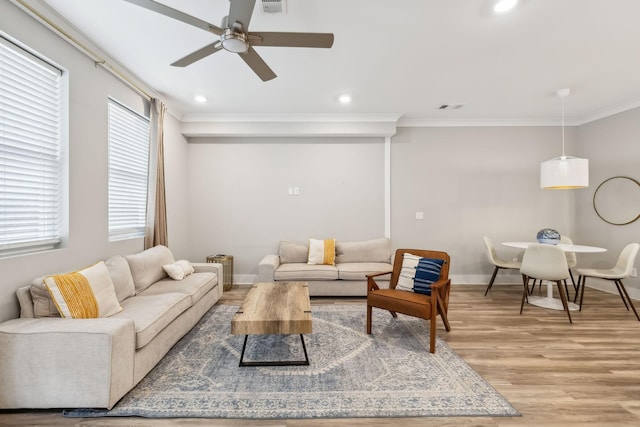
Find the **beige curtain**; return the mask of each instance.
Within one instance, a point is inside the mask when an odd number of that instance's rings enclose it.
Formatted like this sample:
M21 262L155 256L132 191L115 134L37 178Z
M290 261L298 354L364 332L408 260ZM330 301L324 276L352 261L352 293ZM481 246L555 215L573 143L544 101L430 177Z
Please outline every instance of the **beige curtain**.
M152 147L151 151L150 172L154 171L156 173L150 173L149 197L147 213L147 224L145 236L145 248L149 248L157 245L168 245L165 187L164 166L164 119L166 111L166 106L159 100L155 98L151 100L151 117L152 121L151 140Z

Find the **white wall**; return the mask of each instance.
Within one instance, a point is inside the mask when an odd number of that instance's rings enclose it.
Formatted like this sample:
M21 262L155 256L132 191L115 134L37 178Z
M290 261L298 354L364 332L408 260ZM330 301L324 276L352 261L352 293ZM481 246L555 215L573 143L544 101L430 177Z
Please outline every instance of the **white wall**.
M187 180L189 167L188 158L188 144L186 139L180 134L181 122L168 113L165 117L164 130L164 153L167 213L168 244L176 259L189 259L190 247L190 240L188 222L188 208L190 187Z
M218 138L212 139L192 138L189 145L188 167L189 199L189 259L203 261L208 254L224 253L234 255L234 272L238 282L252 282L260 259L268 253L277 253L278 241L283 240L306 242L308 238L334 238L345 241L384 237L384 140L380 138ZM288 187L299 187L300 196L288 196Z
M577 212L576 219L578 234L585 243L608 248L605 254L594 255L578 263L587 267L608 268L614 265L623 247L629 243L640 242L640 220L628 225L619 226L608 224L599 218L593 209L593 196L598 186L605 180L614 176L628 176L640 182L640 108L631 110L584 125L579 128L579 157L589 158L590 174L590 186L587 191L582 191L577 199ZM624 282L630 294L636 298L640 298L640 279L630 278ZM640 204L640 186L631 201L619 200L619 206L623 210L625 202L636 207ZM615 292L615 287L610 283L594 280L590 282L600 288ZM636 267L640 264L636 259Z
M0 30L27 45L69 71L70 77L69 110L70 123L69 132L69 237L66 248L41 253L0 259L0 270L2 274L0 285L0 320L16 317L19 313L15 291L18 287L26 285L39 276L78 269L117 253L131 253L143 248L143 239L135 239L113 243L108 242L107 206L108 202L107 125L107 97L112 96L139 112L144 113L145 103L141 97L79 52L29 17L9 2L1 1L0 6Z
M493 240L499 253L506 258L522 255L520 251L500 246L500 242L534 240L538 230L548 227L555 228L563 234L574 235L573 207L575 192L541 190L539 186L539 163L561 154L561 132L554 127L449 127L445 128L401 128L391 142L391 234L393 247L415 247L447 251L452 258L451 273L454 283L486 283L493 267L487 260L482 236L487 235ZM520 279L517 273L508 278L508 272L502 272L496 282L518 283ZM574 147L575 131L567 129L567 147ZM424 212L424 220L416 220L416 212Z

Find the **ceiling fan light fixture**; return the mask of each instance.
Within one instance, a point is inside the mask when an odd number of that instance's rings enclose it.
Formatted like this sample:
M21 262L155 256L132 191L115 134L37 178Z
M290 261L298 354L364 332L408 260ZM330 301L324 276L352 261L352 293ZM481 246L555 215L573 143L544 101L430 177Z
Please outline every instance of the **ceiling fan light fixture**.
M338 99L340 103L344 104L348 104L350 103L352 99L350 95L348 94L342 94L344 95L340 95Z
M221 36L221 44L224 49L231 52L238 53L244 53L248 51L249 47L247 36L243 33L239 33L230 28L226 28Z
M519 0L498 0L494 5L494 12L497 13L503 13L507 12L511 10L517 5L518 1Z

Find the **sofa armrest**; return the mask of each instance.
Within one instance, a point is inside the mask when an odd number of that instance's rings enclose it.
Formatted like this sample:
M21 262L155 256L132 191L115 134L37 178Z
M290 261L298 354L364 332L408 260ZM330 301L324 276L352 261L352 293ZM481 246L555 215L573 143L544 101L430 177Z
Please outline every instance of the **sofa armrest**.
M222 285L223 277L223 265L220 263L191 263L196 273L209 272L216 273L218 280L218 285Z
M279 255L275 254L268 254L259 262L258 271L259 282L275 282L275 270L279 267L280 263L280 259Z
M0 408L57 408L80 407L110 408L134 386L135 336L134 322L130 319L116 318L84 319L43 318L19 318L0 323L0 395Z

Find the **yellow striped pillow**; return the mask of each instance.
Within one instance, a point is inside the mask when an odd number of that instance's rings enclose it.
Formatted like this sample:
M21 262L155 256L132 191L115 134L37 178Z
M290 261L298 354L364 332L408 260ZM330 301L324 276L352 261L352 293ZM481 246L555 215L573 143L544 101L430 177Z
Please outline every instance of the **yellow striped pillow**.
M105 262L101 261L93 266L76 272L66 274L49 276L44 279L44 284L48 290L61 316L65 318L90 318L107 317L122 310L115 293L115 289Z
M335 265L335 239L326 239L322 240L316 239L309 239L309 243L308 264L325 265Z

